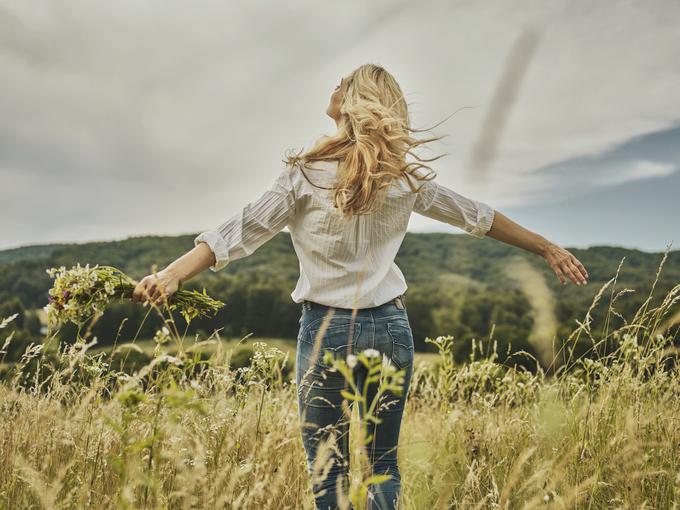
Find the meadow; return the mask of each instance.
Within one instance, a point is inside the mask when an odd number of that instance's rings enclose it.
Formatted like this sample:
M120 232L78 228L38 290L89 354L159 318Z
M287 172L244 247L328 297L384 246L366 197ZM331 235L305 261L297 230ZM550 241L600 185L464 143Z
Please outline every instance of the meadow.
M85 330L75 344L60 343L57 334L48 334L41 344L30 344L19 361L7 369L0 390L0 508L138 508L313 509L313 499L299 429L294 371L294 344L270 339L250 339L253 356L236 362L244 342L227 341L218 335L188 337L175 330L171 315L154 338L99 350ZM630 289L612 292L616 276L600 287L589 307L553 359L561 361L548 372L536 360L536 370L499 362L494 336L474 341L468 362L454 364L452 354L457 339L447 334L425 340L438 350L433 358L418 355L403 421L399 451L403 509L507 509L624 508L677 509L680 505L680 369L674 325L667 320L677 314L680 283L656 303L651 296L628 318L617 312L616 301ZM358 405L370 405L357 394L352 414L350 489L342 504L364 509L369 485L381 483L366 464L365 425L358 422ZM593 311L601 300L608 300L605 315L621 317L623 325L601 332L592 331ZM12 316L0 320L1 360L12 340ZM126 357L142 352L148 357L132 370L124 370ZM590 340L587 355L576 356L571 346ZM348 370L345 361L338 360L337 370ZM324 476L321 464L313 476Z

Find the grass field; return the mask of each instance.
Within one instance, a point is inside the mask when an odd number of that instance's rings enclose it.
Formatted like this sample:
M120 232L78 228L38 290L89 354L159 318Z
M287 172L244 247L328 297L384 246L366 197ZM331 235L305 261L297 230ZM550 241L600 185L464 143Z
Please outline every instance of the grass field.
M288 358L291 370L294 370L294 364L296 357L296 341L287 339L256 337L249 337L245 339L237 338L223 338L220 339L221 348L232 356L237 356L237 352L242 350L249 354L254 351L256 343L264 343L267 347L279 349L281 351L288 354ZM152 339L140 339L132 343L121 344L118 348L119 350L132 349L139 349L148 355L152 356L157 343ZM436 353L424 352L414 352L414 361L415 365L424 364L431 366L439 363L440 355ZM215 344L208 344L201 348L201 352L212 355L218 350ZM112 348L108 346L103 347L94 347L88 351L94 353L110 353ZM178 348L176 344L169 344L166 351L171 354L177 354Z
M161 333L137 344L151 359L131 375L117 370L110 355L81 343L56 352L48 347L31 347L0 385L0 508L157 508L312 509L314 504L299 431L295 385L291 381L295 342L268 339L252 345L255 354L249 365L235 368L233 342L202 343L205 354L199 357L188 340ZM516 370L496 363L494 352L458 367L451 362L452 337L431 339L439 354L418 357L402 426L399 454L403 509L494 508L677 509L680 503L680 373L676 343L670 330L659 332L659 324L676 313L680 284L673 288L661 303L646 302L624 325L597 340L590 329L591 311L611 282L601 288L581 324L566 341L567 348L579 339L615 346L608 355L571 360L553 375ZM375 489L364 447L365 430L355 407L351 417L351 486L347 496L357 508L365 508L367 491ZM137 350L124 345L119 352ZM613 296L608 312L615 312Z

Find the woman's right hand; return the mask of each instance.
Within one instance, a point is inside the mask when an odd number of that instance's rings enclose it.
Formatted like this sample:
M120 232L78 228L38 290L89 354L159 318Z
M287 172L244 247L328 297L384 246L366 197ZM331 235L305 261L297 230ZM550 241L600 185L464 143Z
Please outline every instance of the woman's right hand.
M165 270L146 276L138 283L133 291L132 298L133 302L149 301L153 304L157 304L161 302L167 302L167 299L179 289L180 283L179 277L170 271Z
M576 285L587 284L588 273L582 263L572 254L567 250L551 242L544 251L543 256L554 271L562 284L566 284L565 275L571 279Z

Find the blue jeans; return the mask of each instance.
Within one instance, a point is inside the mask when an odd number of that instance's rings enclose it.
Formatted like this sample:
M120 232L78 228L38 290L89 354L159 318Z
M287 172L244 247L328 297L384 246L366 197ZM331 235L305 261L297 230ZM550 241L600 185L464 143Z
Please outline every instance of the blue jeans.
M396 368L405 370L403 390L401 397L389 391L383 395L381 402L389 402L389 405L378 405L373 414L382 422L365 424L363 408L359 406L362 423L373 438L366 447L373 474L388 474L392 477L387 481L369 485L368 506L370 510L397 509L401 483L397 459L397 448L402 417L413 370L414 348L413 337L406 309L399 307L392 301L376 307L355 310L327 306L304 300L297 342L296 365L296 378L298 394L298 413L304 447L306 451L308 472L312 479L312 486L317 509L338 509L338 489L348 496L349 478L349 424L353 400L344 398L341 394L342 389L353 392L341 372L334 371L322 360L326 351L344 359L351 353L357 354L365 349L373 348L388 358ZM359 361L353 369L354 380L359 391L364 391L367 370ZM374 399L379 385L374 382L367 389L368 406ZM334 436L331 449L317 447L330 439ZM313 469L318 450L321 455L315 473ZM324 322L327 326L321 331Z

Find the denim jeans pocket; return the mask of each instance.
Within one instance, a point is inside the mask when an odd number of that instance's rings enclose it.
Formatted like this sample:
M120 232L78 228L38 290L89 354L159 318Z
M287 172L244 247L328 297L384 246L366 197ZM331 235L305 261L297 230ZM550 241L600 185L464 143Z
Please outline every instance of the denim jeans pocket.
M392 340L393 345L392 354L392 362L400 369L404 369L412 365L414 360L414 343L412 331L409 323L407 319L397 318L387 323L387 330Z
M317 344L318 350L317 365L328 367L331 365L324 362L323 359L325 352L331 352L333 357L345 359L349 352L354 352L361 330L361 322L352 322L347 318L336 317L331 319L323 332L323 324L317 325L309 329L308 333L303 337L303 341L309 343L308 347L312 352Z

